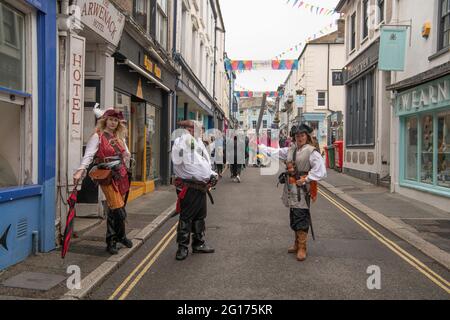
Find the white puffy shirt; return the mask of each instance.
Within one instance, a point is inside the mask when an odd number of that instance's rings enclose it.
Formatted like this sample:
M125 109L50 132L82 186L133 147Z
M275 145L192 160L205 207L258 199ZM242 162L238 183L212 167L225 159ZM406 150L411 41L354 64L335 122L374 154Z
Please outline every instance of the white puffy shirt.
M327 177L327 173L324 160L321 155L317 152L312 152L309 159L311 167L311 169L308 174L307 181L319 181ZM278 159L286 161L288 156L289 148L273 148L263 145L259 145L259 151L269 157Z
M176 139L172 148L172 153L171 155L173 164L173 168L175 176L182 179L209 182L211 175L218 175L211 169L211 160L208 151L200 138L195 138L187 133ZM194 145L194 150L191 149L192 142Z

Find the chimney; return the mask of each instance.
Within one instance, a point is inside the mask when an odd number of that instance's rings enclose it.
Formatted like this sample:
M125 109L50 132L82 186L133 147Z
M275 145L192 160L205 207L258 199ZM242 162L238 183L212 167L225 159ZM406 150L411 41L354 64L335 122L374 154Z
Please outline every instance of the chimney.
M337 20L338 31L337 40L343 42L345 38L345 19L341 18Z

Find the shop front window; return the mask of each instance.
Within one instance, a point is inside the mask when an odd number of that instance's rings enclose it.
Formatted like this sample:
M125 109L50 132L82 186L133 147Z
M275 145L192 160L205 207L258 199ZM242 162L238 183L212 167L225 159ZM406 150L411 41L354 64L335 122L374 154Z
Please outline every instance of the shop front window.
M145 146L144 142L145 136L145 111L146 107L145 102L136 101L132 101L131 105L131 109L130 134L130 150L132 157L135 161L135 165L132 169L132 181L144 181L144 154Z
M160 167L160 111L155 107L151 105L147 104L146 113L146 127L147 131L146 146L146 176L147 180L151 180L155 179L159 177Z
M433 115L425 115L421 117L422 133L421 159L421 183L433 184L433 155L434 151L433 146Z
M127 127L126 143L128 147L130 144L129 138L129 134L130 126L129 128L131 117L131 97L118 92L115 92L115 108L117 111L121 111L124 117L125 123Z
M438 114L438 126L437 130L438 138L438 157L437 180L437 184L442 187L450 188L450 111Z
M417 168L418 136L418 131L417 117L411 117L406 120L406 152L407 164L405 169L406 179L417 181Z
M25 30L24 15L10 7L4 4L0 0L0 86L10 89L21 91L25 91L25 61L24 57L25 53L25 45L24 41L25 35Z
M22 158L21 145L22 147L21 138L21 130L20 130L22 107L9 103L4 102L0 100L0 113L3 115L0 118L0 135L5 138L0 145L0 188L16 186L21 185L21 168Z

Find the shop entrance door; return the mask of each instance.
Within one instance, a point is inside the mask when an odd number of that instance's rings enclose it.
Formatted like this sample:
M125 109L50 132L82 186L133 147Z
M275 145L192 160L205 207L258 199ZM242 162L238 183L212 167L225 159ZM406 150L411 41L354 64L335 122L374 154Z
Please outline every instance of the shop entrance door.
M100 80L85 80L85 95L84 108L83 131L83 156L85 151L87 142L93 133L95 129L96 123L96 118L93 109L96 103L100 103L100 96L101 84ZM95 185L90 178L86 177L83 181L81 189L78 195L78 203L97 204L99 199L99 195L98 186Z

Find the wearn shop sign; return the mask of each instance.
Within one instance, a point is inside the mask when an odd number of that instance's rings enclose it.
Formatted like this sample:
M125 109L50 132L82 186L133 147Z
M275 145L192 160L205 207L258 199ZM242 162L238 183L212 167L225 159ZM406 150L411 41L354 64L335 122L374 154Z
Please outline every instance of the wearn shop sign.
M448 106L450 106L450 75L439 79L403 92L398 93L395 103L395 111L397 116L407 115L419 112L432 110Z
M117 46L120 40L125 22L125 16L119 11L115 7L109 0L76 0L74 4L74 14L81 20L83 24L91 29L114 46Z

